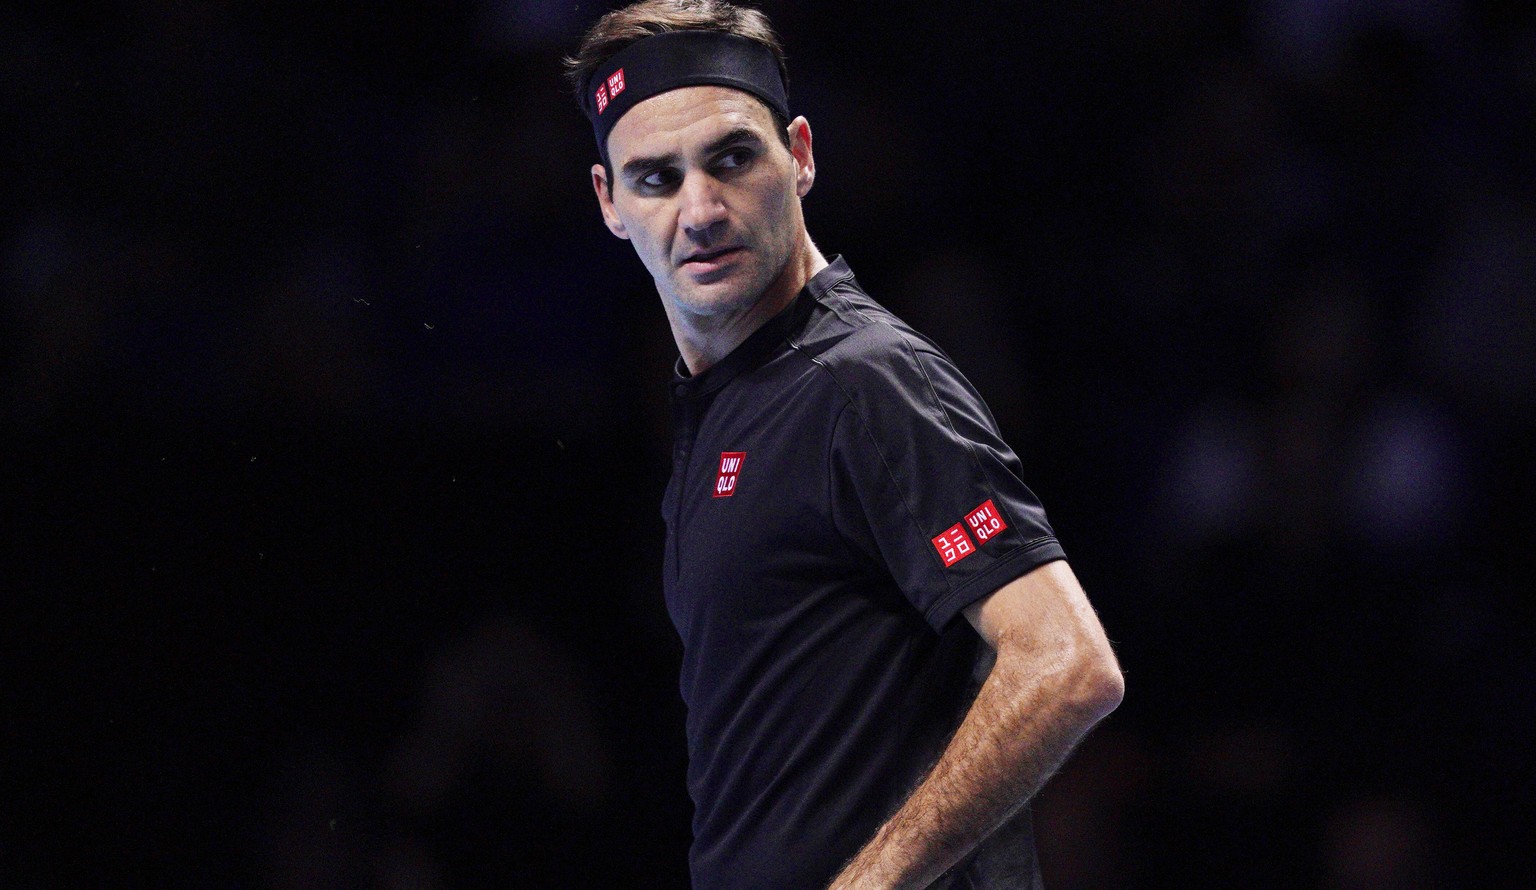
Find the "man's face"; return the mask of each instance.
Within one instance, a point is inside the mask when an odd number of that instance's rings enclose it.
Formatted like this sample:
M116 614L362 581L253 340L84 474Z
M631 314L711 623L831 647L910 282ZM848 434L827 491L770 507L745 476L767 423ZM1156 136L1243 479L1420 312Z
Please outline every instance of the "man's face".
M649 98L629 110L609 134L608 148L616 182L609 183L602 165L592 167L593 181L606 222L615 235L630 240L671 309L698 316L715 316L752 307L785 268L803 227L799 199L809 188L814 169L810 164L809 132L801 119L794 122L796 152L786 149L767 106L742 91L714 85L678 88Z

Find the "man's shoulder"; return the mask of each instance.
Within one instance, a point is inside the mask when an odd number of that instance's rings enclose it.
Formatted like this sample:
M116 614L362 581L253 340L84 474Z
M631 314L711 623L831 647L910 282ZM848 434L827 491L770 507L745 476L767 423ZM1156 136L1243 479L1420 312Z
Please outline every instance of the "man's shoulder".
M813 361L836 380L849 394L912 386L925 376L919 366L934 360L949 361L935 344L881 304L870 297L850 279L818 296L817 305L805 327L793 341L794 348Z
M915 330L883 305L866 294L851 278L831 288L816 298L817 306L808 323L796 339L795 347L810 356L835 367L852 369L860 365L903 359L915 351L938 352L937 347L926 337Z

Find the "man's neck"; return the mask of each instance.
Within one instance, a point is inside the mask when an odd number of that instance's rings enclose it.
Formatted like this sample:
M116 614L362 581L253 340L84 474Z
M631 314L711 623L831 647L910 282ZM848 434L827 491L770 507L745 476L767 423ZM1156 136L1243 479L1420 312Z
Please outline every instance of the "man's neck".
M808 281L829 264L803 231L801 242L779 275L769 286L760 299L735 313L704 317L687 315L667 301L663 300L676 344L690 375L698 375L717 363L791 303Z

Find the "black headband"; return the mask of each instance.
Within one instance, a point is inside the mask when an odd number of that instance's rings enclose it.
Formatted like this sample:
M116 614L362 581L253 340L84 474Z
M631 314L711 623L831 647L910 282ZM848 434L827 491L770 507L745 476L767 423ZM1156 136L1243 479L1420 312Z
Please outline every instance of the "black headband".
M600 153L607 162L606 141L615 124L631 107L652 96L685 86L716 85L743 90L761 99L772 110L789 121L787 96L782 73L772 49L755 41L718 31L685 30L665 32L649 36L627 46L590 73L580 101L593 127Z

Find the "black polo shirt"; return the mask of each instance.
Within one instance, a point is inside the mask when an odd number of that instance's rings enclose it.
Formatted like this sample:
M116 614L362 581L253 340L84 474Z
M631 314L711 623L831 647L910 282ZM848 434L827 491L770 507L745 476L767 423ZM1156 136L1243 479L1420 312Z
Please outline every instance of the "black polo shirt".
M840 257L813 278L792 304L711 369L691 378L680 368L672 386L675 429L674 469L664 497L666 603L684 645L681 691L687 705L688 781L695 808L691 869L695 890L822 888L907 796L941 751L975 694L972 675L982 644L959 611L1041 564L1064 557L1038 501L1021 480L1021 467L979 395L937 347L866 296ZM1032 887L1038 882L1027 812L995 836L965 868L995 875L975 887Z

